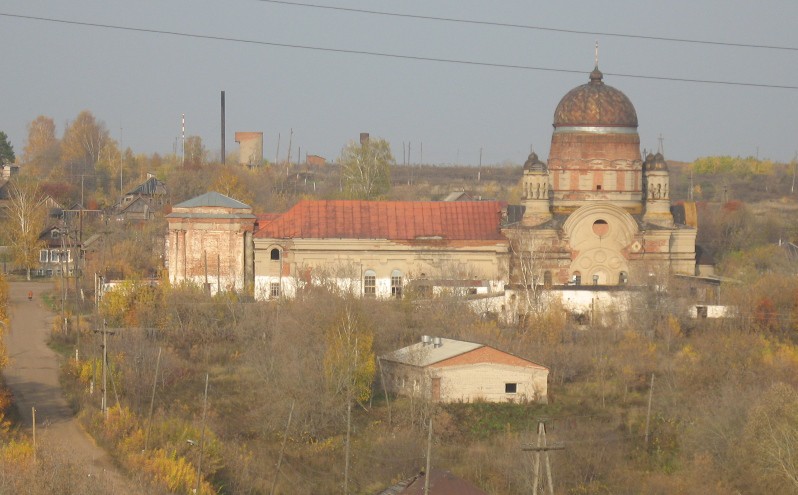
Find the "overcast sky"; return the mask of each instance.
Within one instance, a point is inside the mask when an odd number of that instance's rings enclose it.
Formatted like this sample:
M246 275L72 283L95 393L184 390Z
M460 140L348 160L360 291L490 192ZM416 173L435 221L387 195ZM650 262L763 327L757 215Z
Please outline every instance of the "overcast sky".
M139 153L171 153L180 134L181 113L186 115L186 134L201 136L210 151L220 150L220 91L226 91L227 151L236 150L234 131L263 131L265 157L273 161L280 134L280 159L285 159L289 129L293 129L293 150L335 158L345 144L364 131L389 140L398 163L403 161L403 143L411 143L412 162L478 164L481 147L484 163L523 162L531 146L544 158L548 157L554 108L567 91L586 82L593 65L595 40L600 44L599 63L605 82L625 92L637 109L642 148L656 148L661 133L667 159L688 161L717 153L790 161L798 148L798 90L623 77L619 74L791 86L798 86L798 2L791 0L764 2L725 0L531 2L527 0L492 2L481 0L307 0L319 4L377 11L584 31L786 47L790 50L675 42L419 19L287 5L259 0L69 0L4 0L0 5L0 35L4 52L0 92L0 130L6 131L19 157L25 144L27 124L40 114L53 117L60 136L66 123L86 108L106 124L113 138ZM271 43L564 70L568 72L482 66L364 55L85 26L13 17L9 14Z

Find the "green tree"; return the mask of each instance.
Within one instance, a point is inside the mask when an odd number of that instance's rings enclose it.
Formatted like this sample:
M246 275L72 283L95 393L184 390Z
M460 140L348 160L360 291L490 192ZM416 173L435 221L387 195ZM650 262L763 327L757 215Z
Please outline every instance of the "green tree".
M37 180L18 178L11 179L6 217L6 231L11 249L12 257L15 263L26 269L28 281L30 278L31 269L38 265L38 251L40 246L39 235L43 229L46 215L45 198L38 185Z
M339 162L341 167L342 183L347 196L353 199L359 199L370 200L386 193L390 188L390 167L396 163L391 152L389 143L383 139L378 138L366 140L360 143L351 142L343 149Z
M0 131L0 165L3 165L15 162L15 156L14 152L13 147L8 140L8 138L5 132Z

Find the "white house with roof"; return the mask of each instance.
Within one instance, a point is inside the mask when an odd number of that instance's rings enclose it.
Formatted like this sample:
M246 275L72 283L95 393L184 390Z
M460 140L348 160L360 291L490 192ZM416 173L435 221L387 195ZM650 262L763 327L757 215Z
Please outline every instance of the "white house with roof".
M438 402L547 402L547 388L548 368L532 361L483 344L438 337L423 336L422 341L400 349L380 357L381 365L386 376L386 389L394 394L422 397Z

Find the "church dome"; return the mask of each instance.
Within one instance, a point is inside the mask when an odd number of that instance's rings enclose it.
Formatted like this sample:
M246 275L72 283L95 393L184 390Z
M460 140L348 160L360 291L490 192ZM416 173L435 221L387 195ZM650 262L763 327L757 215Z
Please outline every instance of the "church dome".
M667 163L664 158L663 154L658 152L656 155L649 153L644 163L644 169L647 171L668 171Z
M523 168L525 171L544 172L548 172L546 164L541 161L536 153L532 152L525 163Z
M555 111L553 124L554 128L565 127L638 127L638 122L636 112L632 103L627 96L620 91L604 83L601 71L596 66L590 75L590 82L572 89L560 101Z

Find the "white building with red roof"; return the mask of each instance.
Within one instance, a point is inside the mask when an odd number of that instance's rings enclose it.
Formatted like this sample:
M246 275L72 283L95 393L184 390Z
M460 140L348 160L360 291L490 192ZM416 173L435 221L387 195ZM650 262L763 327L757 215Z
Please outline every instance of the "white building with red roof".
M326 284L367 297L400 297L408 287L417 290L421 295L448 290L471 294L499 293L507 280L509 245L501 230L502 204L498 202L402 202L398 201L304 200L283 214L261 221L253 237L255 250L254 287L256 298L267 299L293 295L304 286Z
M444 338L423 336L422 341L380 357L381 364L386 376L386 387L390 393L420 397L438 402L472 402L476 401L497 402L547 402L547 389L548 367L483 344Z

